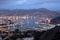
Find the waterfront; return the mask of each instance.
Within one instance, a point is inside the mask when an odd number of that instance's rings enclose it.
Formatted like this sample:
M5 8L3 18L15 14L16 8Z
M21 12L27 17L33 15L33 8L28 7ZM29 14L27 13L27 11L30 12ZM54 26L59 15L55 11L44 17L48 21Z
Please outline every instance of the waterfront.
M40 36L42 35L43 33L47 32L47 31L52 29L55 28L55 25L52 24L50 24L50 18L46 18L46 17L40 18L41 17L25 16L25 17L24 16L19 18L20 17L12 18L10 19L9 17L6 17L6 18L0 18L0 30L2 34L1 35L2 35L2 38L4 35L8 35L8 37L17 36L12 39L15 40L16 37L16 40L36 40L36 39L39 39ZM8 38L4 38L4 39L8 39ZM38 34L36 35L36 34ZM12 16L13 17L13 16ZM7 20L6 20L7 19ZM44 19L45 19L45 20ZM2 31L3 30L3 31ZM5 33L6 33L6 34ZM7 34L8 33L8 34ZM36 37L36 38L35 38ZM37 37L38 37L38 38ZM11 40L11 39L10 39Z
M51 27L51 25L49 25L50 23L51 20L49 20L51 19L46 16L41 16L43 17L37 16L32 16L27 15L23 16L0 16L0 20L3 20L1 21L0 21L0 25L2 23L4 23L2 24L7 23L7 26L11 25L10 26L12 25L12 27L8 27L8 30L15 30L16 29L23 30L26 29L24 30L28 29L32 29L36 30L34 29L39 28L43 29L45 26L45 29L49 29L49 26ZM14 24L9 24L10 22ZM7 19L7 20L6 21L6 19ZM10 21L9 22L9 20L10 20ZM43 26L42 27L42 25L43 25ZM48 27L47 28L47 26L48 26Z

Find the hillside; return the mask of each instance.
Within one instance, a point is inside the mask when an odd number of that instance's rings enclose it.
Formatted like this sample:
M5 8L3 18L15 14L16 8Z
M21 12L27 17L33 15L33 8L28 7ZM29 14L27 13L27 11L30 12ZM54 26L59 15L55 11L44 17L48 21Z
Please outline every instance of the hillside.
M9 15L7 16L16 15L20 16L25 15L34 15L34 16L38 15L42 16L40 15L45 15L49 17L53 17L60 16L60 13L58 12L49 10L44 8L39 8L41 9L37 9L25 10L21 9L11 10L0 10L0 16L4 16L4 15L6 16Z
M56 17L51 20L51 24L60 24L60 17Z

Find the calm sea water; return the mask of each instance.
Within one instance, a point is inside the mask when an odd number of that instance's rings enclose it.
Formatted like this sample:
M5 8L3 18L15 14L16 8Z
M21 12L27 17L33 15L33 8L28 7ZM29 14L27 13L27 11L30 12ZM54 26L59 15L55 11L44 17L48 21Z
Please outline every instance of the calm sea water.
M45 25L40 26L35 23L36 22L42 20L39 18L33 18L23 19L21 18L17 20L16 23L17 25L19 22L23 22L24 24L20 26L16 26L14 29L14 27L10 27L9 30L13 30L17 29L21 30L30 29L34 29L40 27L38 28L42 28L46 27L46 29L49 28L47 24L47 26Z

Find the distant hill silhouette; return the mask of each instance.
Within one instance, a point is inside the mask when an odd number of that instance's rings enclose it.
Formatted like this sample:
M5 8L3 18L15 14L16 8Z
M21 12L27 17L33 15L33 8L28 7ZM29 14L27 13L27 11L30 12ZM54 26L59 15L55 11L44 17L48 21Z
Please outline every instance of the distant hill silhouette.
M56 17L51 20L51 24L60 24L60 17Z
M49 10L44 8L39 8L41 9L37 9L25 10L21 9L9 10L0 10L0 16L9 15L9 16L12 15L20 15L18 16L23 15L34 15L34 16L38 15L42 16L40 15L45 15L49 17L55 17L60 16L60 13L58 12Z

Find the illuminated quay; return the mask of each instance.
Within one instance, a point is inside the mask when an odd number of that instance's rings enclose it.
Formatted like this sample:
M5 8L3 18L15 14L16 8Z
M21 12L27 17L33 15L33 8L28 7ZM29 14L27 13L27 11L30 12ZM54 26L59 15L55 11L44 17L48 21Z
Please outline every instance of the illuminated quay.
M17 28L24 27L24 26L28 27L33 27L37 25L44 24L50 24L50 20L51 21L48 17L44 18L46 17L33 16L26 15L24 16L0 16L0 24L6 23L8 24L4 26L7 27L7 25L9 30L10 26L13 26L10 28L14 28L12 27ZM9 24L11 22L14 24ZM5 21L4 22L4 20L5 20ZM32 25L33 26L31 26L31 25ZM18 26L19 27L17 27L17 26ZM1 27L1 29L2 29L2 28Z
M37 18L35 16L31 16L25 15L27 16L0 16L0 19L13 19L17 20L21 18L25 19L35 17L33 18Z

